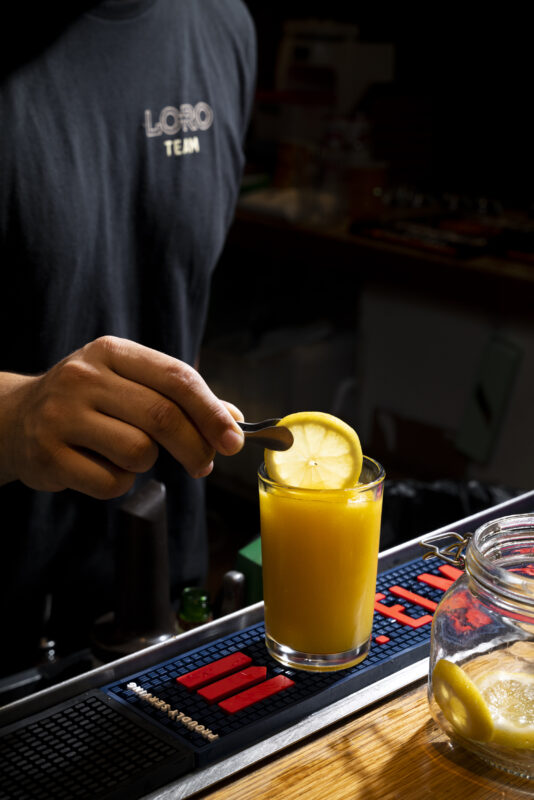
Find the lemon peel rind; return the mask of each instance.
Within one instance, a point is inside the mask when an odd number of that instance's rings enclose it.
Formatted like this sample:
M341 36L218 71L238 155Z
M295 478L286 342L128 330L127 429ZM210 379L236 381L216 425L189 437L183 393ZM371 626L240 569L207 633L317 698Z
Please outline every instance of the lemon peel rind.
M503 747L513 750L534 750L534 731L527 733L517 729L511 729L495 724L493 737L491 741L492 745Z
M487 743L493 740L495 729L494 722L488 707L481 693L476 685L462 668L453 662L446 659L440 659L435 666L432 675L432 680L434 697L445 717L457 733L465 738L480 742Z

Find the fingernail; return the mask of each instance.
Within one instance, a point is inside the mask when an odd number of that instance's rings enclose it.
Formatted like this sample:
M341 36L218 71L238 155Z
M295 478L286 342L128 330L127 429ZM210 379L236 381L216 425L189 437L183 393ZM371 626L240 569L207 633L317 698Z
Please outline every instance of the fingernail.
M243 433L234 429L228 429L224 434L222 438L222 444L225 452L231 455L236 453L242 448L244 441L244 437Z
M202 478L208 476L212 471L214 466L214 462L212 461L204 468L198 471L195 477L200 478Z

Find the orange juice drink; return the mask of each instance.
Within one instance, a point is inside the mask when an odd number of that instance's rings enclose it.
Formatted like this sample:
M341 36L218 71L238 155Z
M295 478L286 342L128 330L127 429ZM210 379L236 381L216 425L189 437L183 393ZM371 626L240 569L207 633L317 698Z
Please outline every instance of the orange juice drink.
M273 657L285 664L304 669L329 670L345 668L363 660L369 650L376 583L384 473L381 465L363 456L362 482L351 488L335 489L306 489L284 486L269 479L263 465L260 469L259 481L264 605L267 648Z

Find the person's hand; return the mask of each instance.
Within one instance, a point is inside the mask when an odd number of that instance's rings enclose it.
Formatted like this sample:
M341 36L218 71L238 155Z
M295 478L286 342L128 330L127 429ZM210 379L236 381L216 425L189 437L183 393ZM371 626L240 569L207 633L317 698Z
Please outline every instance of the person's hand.
M235 421L244 419L237 408L218 399L195 369L176 359L128 340L106 336L92 342L72 354L39 377L0 373L0 478L3 483L16 479L35 489L49 491L71 488L101 499L120 496L132 486L136 475L151 469L157 458L160 444L194 477L203 477L211 471L216 452L232 456L243 446L243 435Z

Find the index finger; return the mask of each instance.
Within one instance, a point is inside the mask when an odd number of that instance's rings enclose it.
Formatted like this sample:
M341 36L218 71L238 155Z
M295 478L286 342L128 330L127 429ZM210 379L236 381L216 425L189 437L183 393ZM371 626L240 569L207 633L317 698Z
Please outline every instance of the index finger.
M239 451L243 444L243 435L235 420L223 402L219 400L196 370L186 363L153 349L132 341L106 335L92 343L98 350L101 359L108 368L120 376L152 389L170 399L184 412L206 440L215 450L223 454L230 455Z

